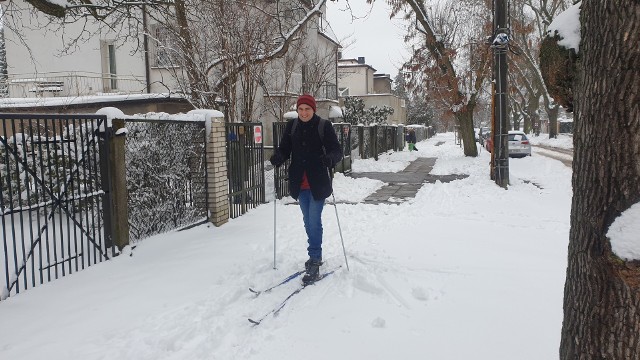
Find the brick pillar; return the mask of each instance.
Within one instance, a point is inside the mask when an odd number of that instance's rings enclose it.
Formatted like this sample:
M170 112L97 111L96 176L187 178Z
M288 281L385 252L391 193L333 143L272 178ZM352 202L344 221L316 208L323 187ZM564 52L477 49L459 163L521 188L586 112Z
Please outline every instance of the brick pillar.
M220 226L227 222L229 218L229 209L228 192L229 190L227 172L226 145L226 134L224 118L218 117L212 117L206 121L210 121L211 129L207 143L207 175L209 219L215 226Z

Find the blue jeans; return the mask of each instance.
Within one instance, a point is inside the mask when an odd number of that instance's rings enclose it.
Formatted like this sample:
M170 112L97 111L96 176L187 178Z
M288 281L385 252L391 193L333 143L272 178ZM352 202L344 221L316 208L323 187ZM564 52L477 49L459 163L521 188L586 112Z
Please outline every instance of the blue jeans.
M301 190L298 201L302 212L305 229L308 237L308 254L310 259L320 260L322 257L322 242L323 232L321 216L325 201L324 200L315 200L310 190Z

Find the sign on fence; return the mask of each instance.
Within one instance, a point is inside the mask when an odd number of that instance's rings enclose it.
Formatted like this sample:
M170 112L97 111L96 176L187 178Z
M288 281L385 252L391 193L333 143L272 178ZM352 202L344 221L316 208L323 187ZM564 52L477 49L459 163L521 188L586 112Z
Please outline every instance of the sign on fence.
M254 142L255 144L259 144L262 143L262 131L261 133L262 127L263 126L257 125L255 126L254 127Z

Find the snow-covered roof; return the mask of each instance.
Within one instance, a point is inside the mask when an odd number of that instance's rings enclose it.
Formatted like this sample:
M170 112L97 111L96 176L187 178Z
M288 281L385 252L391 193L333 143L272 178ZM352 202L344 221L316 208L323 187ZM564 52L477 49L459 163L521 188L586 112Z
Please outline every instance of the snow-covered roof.
M56 97L13 98L0 98L0 108L20 108L35 107L58 106L64 106L80 104L84 104L108 102L127 101L149 99L161 99L178 98L182 99L183 97L177 94L161 93L142 93L138 94L111 94L84 96Z

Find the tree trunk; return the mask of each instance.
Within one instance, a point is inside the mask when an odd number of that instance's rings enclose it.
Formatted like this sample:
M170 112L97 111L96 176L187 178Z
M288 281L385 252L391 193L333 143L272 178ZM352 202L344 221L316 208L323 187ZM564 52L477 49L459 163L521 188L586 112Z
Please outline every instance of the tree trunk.
M540 116L538 111L539 107L539 103L540 95L536 93L535 95L530 93L527 100L526 111L527 115L529 118L528 124L525 120L525 133L528 133L532 131L532 129L537 128L539 135L539 126Z
M637 48L640 41L640 2L636 0L586 1L582 2L580 60L576 88L576 117L574 138L573 193L569 250L564 302L564 317L560 350L560 359L640 359L640 261L623 261L612 253L610 240L605 236L611 224L621 213L640 201L640 97L640 53Z
M455 113L456 120L460 128L460 135L462 138L463 145L463 149L465 156L469 156L476 157L478 154L478 152L475 140L475 135L473 127L473 112L475 105L473 104L467 104L459 111Z
M554 104L554 105L546 108L547 116L548 114L549 126L549 138L557 138L558 130L558 120L559 106L558 104Z

